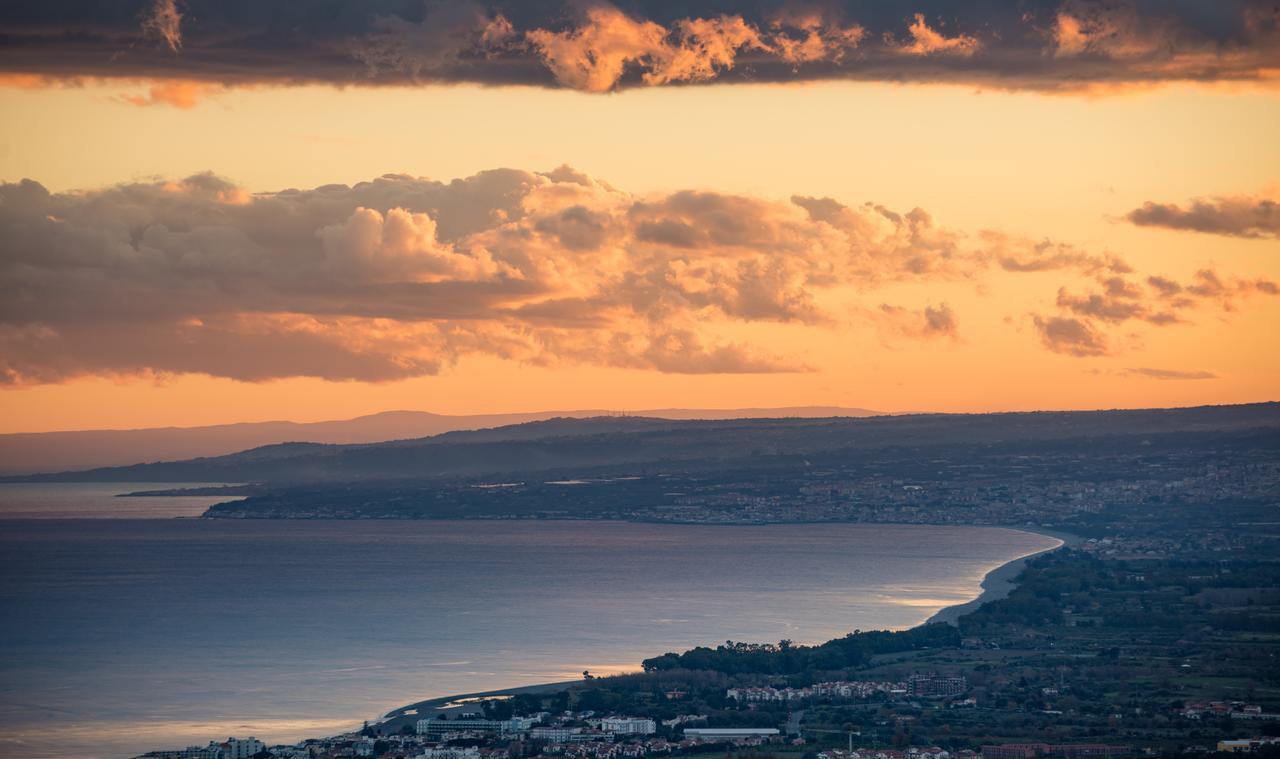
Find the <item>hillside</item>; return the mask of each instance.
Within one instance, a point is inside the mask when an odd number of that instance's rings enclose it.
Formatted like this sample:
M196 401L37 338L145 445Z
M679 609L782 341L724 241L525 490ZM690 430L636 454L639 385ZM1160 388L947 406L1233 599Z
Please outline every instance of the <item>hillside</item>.
M729 462L780 456L807 456L835 452L882 451L959 446L966 449L1057 441L1126 440L1139 446L1142 436L1170 436L1280 428L1280 403L1178 409L803 419L670 420L635 417L560 418L478 431L457 431L428 438L359 445L288 444L263 447L225 456L25 477L25 481L200 482L251 482L277 484L431 479L624 468L670 462L699 462L714 467Z
M452 431L491 428L559 417L583 418L621 415L621 411L581 410L455 416L416 411L391 411L344 420L305 423L273 421L192 427L174 427L122 430L98 430L0 434L0 476L124 466L139 463L221 456L252 448L290 442L337 444L359 444L428 437ZM725 419L729 418L867 416L879 413L863 409L832 407L765 408L760 409L661 409L628 413L631 415L671 419Z

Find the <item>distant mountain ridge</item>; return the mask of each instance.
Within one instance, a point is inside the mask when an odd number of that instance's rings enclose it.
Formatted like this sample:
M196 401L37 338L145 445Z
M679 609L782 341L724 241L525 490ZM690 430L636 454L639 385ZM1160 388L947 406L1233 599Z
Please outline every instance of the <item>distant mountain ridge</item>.
M223 456L34 476L28 481L184 482L249 482L276 485L488 477L537 477L616 476L652 467L722 467L736 461L740 467L781 457L803 461L810 456L847 462L875 458L874 452L896 451L894 455L927 460L949 446L961 449L1060 446L1066 441L1088 449L1103 445L1141 446L1171 436L1258 433L1270 441L1280 432L1280 403L1250 405L1113 411L903 415L899 416L704 420L681 420L628 416L557 418L488 429L449 432L431 437L365 444L286 443L266 446Z
M746 418L872 416L882 412L854 408L812 406L802 407L723 409L661 409L631 412L600 410L560 411L467 415L448 415L419 411L389 411L343 420L303 423L284 421L249 422L206 426L0 434L0 476L88 469L226 455L254 448L288 442L335 444L359 444L428 437L454 431L492 428L557 418L583 418L613 416L639 416L669 419L719 419Z

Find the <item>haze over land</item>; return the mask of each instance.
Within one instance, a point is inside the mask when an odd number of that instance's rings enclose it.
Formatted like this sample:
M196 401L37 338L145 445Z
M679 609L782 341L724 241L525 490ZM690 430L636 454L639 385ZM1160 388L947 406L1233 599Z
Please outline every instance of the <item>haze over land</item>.
M62 471L220 455L274 443L303 442L336 444L365 443L425 437L455 430L480 429L560 417L636 416L671 419L719 419L769 417L858 417L878 414L864 409L829 407L799 407L763 409L658 409L630 412L598 410L562 411L456 416L417 411L392 411L340 421L301 423L282 421L231 424L189 428L171 427L150 429L98 430L0 434L0 475Z

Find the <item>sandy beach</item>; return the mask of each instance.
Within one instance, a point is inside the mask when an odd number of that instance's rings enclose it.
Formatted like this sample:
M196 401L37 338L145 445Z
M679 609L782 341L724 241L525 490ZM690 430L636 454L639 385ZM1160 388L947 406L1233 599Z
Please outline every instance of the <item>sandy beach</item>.
M1016 586L1015 580L1028 560L1040 555L1079 544L1083 539L1076 535L1037 527L1025 526L1008 528L1044 535L1061 541L1059 545L1015 559L996 568L986 575L981 584L981 593L975 598L967 602L943 608L926 620L923 624L944 623L955 625L961 617L977 609L985 603L1007 597Z

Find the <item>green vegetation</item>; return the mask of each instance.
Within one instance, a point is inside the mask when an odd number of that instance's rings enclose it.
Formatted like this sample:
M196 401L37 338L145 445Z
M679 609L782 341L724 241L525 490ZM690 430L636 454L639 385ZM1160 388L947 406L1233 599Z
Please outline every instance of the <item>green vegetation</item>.
M960 643L960 632L948 624L937 623L899 632L881 631L857 631L818 646L797 646L785 640L775 644L756 644L728 642L715 648L699 647L681 654L670 653L644 660L643 667L646 671L682 669L689 670L709 670L730 674L749 673L787 675L862 667L876 655L943 647L954 647Z

